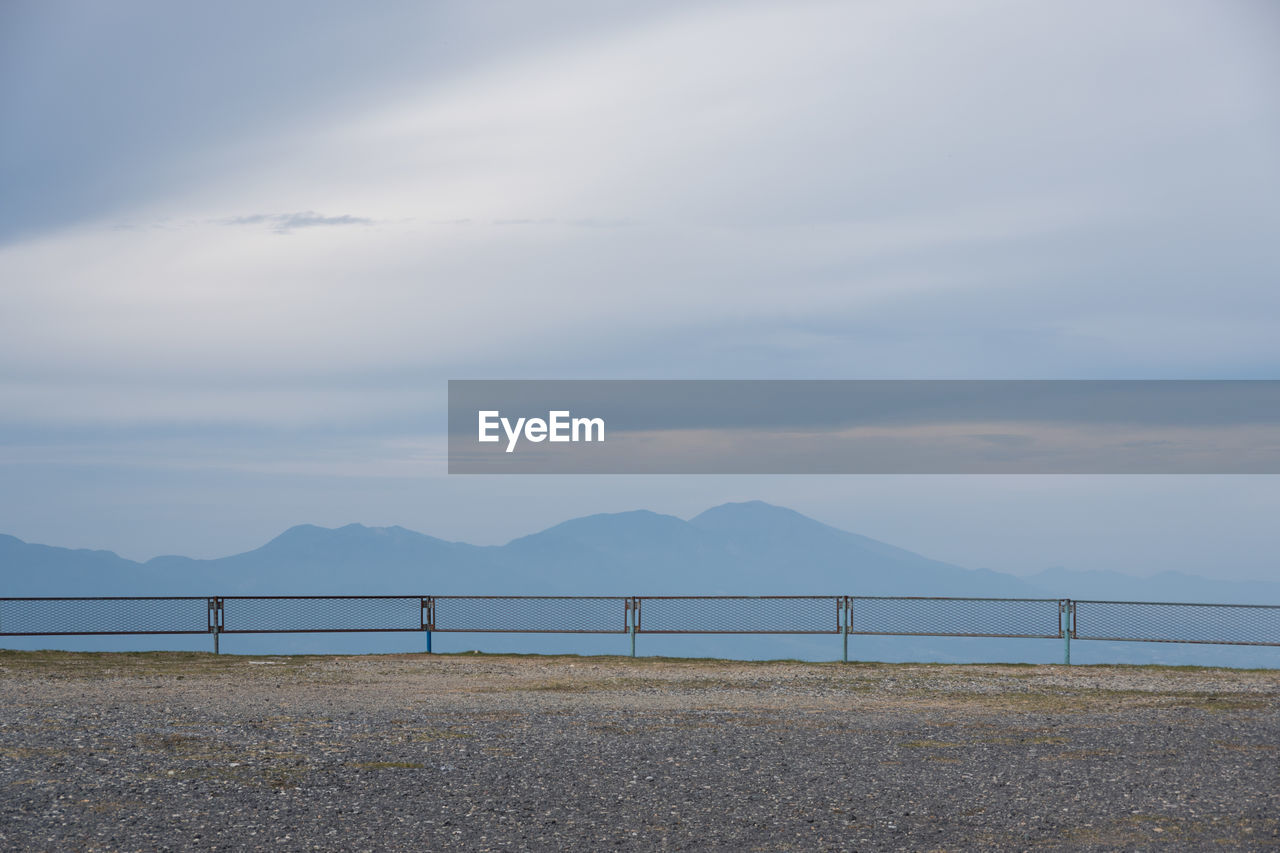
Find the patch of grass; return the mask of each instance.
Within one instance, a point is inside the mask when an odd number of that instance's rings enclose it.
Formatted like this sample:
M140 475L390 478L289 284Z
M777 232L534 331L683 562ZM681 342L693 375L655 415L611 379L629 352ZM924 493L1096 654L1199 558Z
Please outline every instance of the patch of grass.
M6 758L23 760L65 754L66 750L60 747L0 747L0 755Z
M1072 760L1082 760L1119 755L1119 750L1108 748L1096 748L1092 749L1069 750L1048 755L1041 756L1040 760L1045 761Z
M898 695L916 697L924 704L939 704L945 707L963 707L1005 712L1072 714L1129 708L1184 708L1226 713L1277 707L1275 696L1252 694L1235 694L1181 691L1173 689L1100 689L1082 691L966 693L920 690Z
M406 732L406 739L412 742L432 742L450 739L468 739L472 736L462 732L440 729L416 729Z
M281 750L270 743L231 744L211 738L199 737L181 733L141 734L135 737L135 745L140 749L189 762L207 762L217 764L235 763L243 767L255 767L266 770L276 766L278 762L304 762L307 758L306 754Z
M260 769L261 784L277 790L286 790L300 787L308 772L306 767L298 767L273 766Z
M1206 818L1190 819L1167 815L1134 814L1116 818L1092 827L1078 827L1067 830L1065 840L1078 844L1101 844L1109 848L1121 847L1129 848L1156 841L1189 845L1202 849L1212 846L1243 846L1246 850L1262 846L1276 846L1268 839L1280 826L1280 821L1270 817Z
M956 748L964 745L960 743L943 741L937 740L923 739L904 742L900 745L905 748L922 749L933 749Z
M980 743L1002 745L1049 745L1064 744L1068 742L1066 738L1055 736L1042 735L1030 737L1001 737L982 739Z
M436 653L395 653L376 655L217 655L207 652L71 652L55 650L0 650L0 678L39 670L47 674L79 675L109 671L115 674L162 674L184 675L240 669L260 670L267 678L279 674L281 670L349 659L415 662L480 658L491 660L533 660L549 664L585 662L620 664L642 668L653 666L763 668L781 664L806 666L819 670L858 671L936 669L976 672L995 671L1012 678L1032 678L1038 670L1079 672L1116 671L1166 672L1170 675L1216 673L1233 674L1276 673L1277 669L1154 664L1079 664L1071 666L1017 662L948 663L803 661L787 658L764 660L732 660L704 657L593 655L517 653L494 653L475 651ZM277 664L282 666L244 666L244 664Z
M172 754L185 755L208 752L212 744L208 740L194 736L176 733L166 734L140 734L135 739L138 746L142 748L156 750Z
M32 651L0 650L0 677L11 677L36 675L48 678L94 678L110 676L131 677L172 677L176 680L192 676L234 673L241 677L251 673L254 677L275 677L331 659L331 656L302 655L294 656L252 656L218 655L202 652L73 652L50 650ZM266 661L281 665L277 666L251 666L246 664Z
M1226 741L1214 741L1214 745L1220 748L1235 751L1274 751L1280 748L1276 744L1253 743L1242 743Z
M592 685L586 682L564 681L550 681L524 685L516 689L537 691L581 693L591 691Z
M1263 709L1274 706L1274 702L1257 696L1248 696L1217 694L1192 694L1188 695L1176 695L1170 704L1174 707L1193 708L1218 713Z
M266 766L262 767L244 764L236 766L220 764L210 766L186 767L168 771L165 775L170 778L194 781L201 781L240 785L248 787L267 787L279 789L295 787L305 774L305 770L300 768L279 768Z
M125 810L134 810L144 808L147 804L141 801L133 800L103 800L90 803L87 807L91 812L107 814Z

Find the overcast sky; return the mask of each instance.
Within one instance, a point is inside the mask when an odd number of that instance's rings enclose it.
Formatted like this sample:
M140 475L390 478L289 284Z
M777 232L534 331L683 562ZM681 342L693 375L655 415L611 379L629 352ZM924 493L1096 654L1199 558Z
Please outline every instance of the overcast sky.
M577 514L643 508L686 516L725 500L764 499L943 560L1018 572L1061 566L1280 579L1280 477L455 477L444 474L447 378L1280 378L1280 6L1269 0L1113 2L580 3L98 3L7 0L0 13L0 532L50 544L107 548L137 559L172 552L211 557L255 547L293 523L401 525L443 537L496 543Z

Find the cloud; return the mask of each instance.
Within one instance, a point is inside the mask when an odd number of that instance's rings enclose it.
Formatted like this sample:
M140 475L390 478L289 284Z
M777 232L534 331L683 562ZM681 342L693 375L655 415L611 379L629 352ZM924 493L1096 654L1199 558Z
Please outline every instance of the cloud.
M273 232L280 234L287 234L295 230L308 228L342 226L366 226L374 224L374 219L349 215L327 216L311 211L302 211L293 213L277 214L256 214L236 217L220 220L220 224L241 226L246 225L268 225Z
M375 13L327 4L300 17L287 2L264 15L153 3L84 16L49 5L42 28L15 30L0 79L0 182L11 188L0 219L0 418L9 429L145 429L148 424L263 426L262 453L319 424L401 432L444 423L438 396L447 378L1239 378L1280 376L1274 333L1280 216L1280 125L1273 3L914 2L508 5L501 16L467 4L382 4ZM119 221L165 224L112 232Z

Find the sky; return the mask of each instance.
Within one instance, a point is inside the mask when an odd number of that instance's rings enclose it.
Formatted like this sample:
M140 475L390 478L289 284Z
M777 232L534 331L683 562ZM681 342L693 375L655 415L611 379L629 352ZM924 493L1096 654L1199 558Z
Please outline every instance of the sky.
M0 532L47 544L108 549L139 560L165 553L215 557L256 547L294 523L400 525L445 538L497 543L580 514L644 508L686 517L722 501L762 499L945 561L1017 572L1064 567L1280 580L1280 476L783 476L449 477L444 466L447 379L1280 379L1280 97L1280 7L1268 0L1089 2L753 2L111 3L7 0L0 16Z

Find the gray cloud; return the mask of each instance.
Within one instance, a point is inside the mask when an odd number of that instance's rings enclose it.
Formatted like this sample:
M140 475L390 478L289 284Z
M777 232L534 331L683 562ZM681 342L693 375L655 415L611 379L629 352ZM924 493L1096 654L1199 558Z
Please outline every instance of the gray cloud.
M0 11L0 186L0 414L20 433L51 436L58 425L100 435L105 459L122 431L260 426L252 452L285 454L308 428L356 420L368 436L444 427L443 405L423 400L452 377L709 378L1272 378L1280 374L1273 318L1280 314L1280 102L1273 96L1280 63L1274 2L1044 2L757 3L549 4L381 3L373 12L330 1L273 3L266 11L130 0L100 9L51 0ZM673 478L638 497L634 481L599 481L579 500L569 479L559 486L565 507L670 508L673 491L703 490L699 508L729 497L791 503L819 488L801 479L785 494L763 479L741 486ZM11 465L0 496L52 516L75 489L50 487L60 450L51 439L19 488ZM931 491L899 484L901 514L922 530L979 505L957 492L919 517ZM106 497L79 504L82 518L122 511L144 465L131 462L114 477L85 477ZM462 522L496 491L441 478L430 486ZM1188 488L1184 515L1226 525L1222 502ZM200 493L174 473L161 510ZM112 527L142 536L162 526L141 517ZM168 521L220 529L217 511ZM234 493L250 515L261 481ZM825 484L833 508L858 487ZM1080 538L1103 542L1114 512ZM996 517L974 541L1001 539ZM261 231L298 232L297 239L262 240ZM111 232L114 221L165 224ZM388 506L380 487L364 492L371 505ZM362 517L354 503L330 520ZM1192 523L1172 532L1195 545ZM512 504L512 524L534 511ZM1137 557L1152 537L1133 535ZM15 459L36 439L13 442Z
M281 0L264 9L181 6L160 0L126 0L111 7L89 8L71 0L0 4L0 177L6 200L0 207L0 245L44 232L117 215L242 169L263 141L298 128L318 125L328 132L333 114L358 111L413 84L437 84L518 55L664 16L680 4L666 0L635 6L554 3L557 13L527 4L502 1L500 14L466 3L425 4L394 0L363 10L337 0Z
M311 211L301 211L292 213L276 214L255 214L219 220L220 224L241 226L246 225L267 225L274 233L285 234L295 230L318 227L348 226L353 225L366 226L374 224L374 219L349 215L327 216Z

